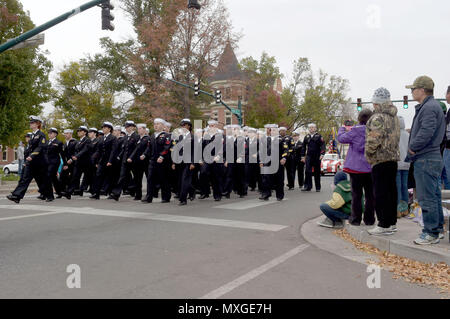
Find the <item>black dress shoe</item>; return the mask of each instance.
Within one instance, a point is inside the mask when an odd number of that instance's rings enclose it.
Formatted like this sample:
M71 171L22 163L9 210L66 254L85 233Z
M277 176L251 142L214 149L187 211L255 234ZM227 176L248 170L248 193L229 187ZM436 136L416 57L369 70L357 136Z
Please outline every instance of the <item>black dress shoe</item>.
M9 195L8 194L7 199L12 201L16 203L19 203L20 201L21 200L17 197L13 195Z
M56 198L59 199L60 199L64 196L60 193L58 194L57 194Z
M251 188L250 191L254 192L255 190L255 188Z
M195 194L194 196L190 196L189 199L190 201L194 201L195 199Z
M143 203L152 203L152 199L148 199L147 197L142 200L140 201Z
M170 203L170 200L162 200L161 203Z
M67 193L63 194L63 196L67 198L69 201L71 198L71 194Z
M96 194L93 195L88 198L93 199L99 200L100 198L100 196L98 195L94 195Z
M269 200L269 197L267 196L262 196L258 199L262 200L267 201Z
M175 194L174 197L175 199L179 199L179 195L177 194Z
M310 189L304 188L300 190L303 192L309 192L312 190Z
M187 205L187 202L186 201L182 201L177 205L182 206Z
M240 195L239 198L245 198L245 195Z
M320 189L316 189L316 192L321 192L321 190Z
M289 187L288 191L289 189L289 191L294 190L294 187Z
M282 201L284 199L282 198L277 198L277 201Z
M209 198L209 195L202 195L198 198L202 200L203 199Z
M138 201L142 199L141 197L134 197L134 200Z
M102 191L101 190L100 195L105 196L107 195L106 191Z
M48 198L47 197L46 202L53 202L54 200L54 198Z
M216 198L213 200L217 202L221 201L221 198Z
M46 200L46 197L42 195L41 195L37 197L38 199L42 200Z
M227 193L223 194L224 197L228 199L230 199L230 193Z

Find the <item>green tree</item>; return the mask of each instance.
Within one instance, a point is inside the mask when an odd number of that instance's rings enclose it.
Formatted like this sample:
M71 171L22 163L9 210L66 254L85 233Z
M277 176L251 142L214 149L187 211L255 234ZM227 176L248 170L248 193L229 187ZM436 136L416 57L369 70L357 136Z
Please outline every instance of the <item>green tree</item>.
M0 54L0 144L15 145L21 138L28 125L28 116L32 114L38 115L42 110L44 103L50 101L53 93L49 79L49 74L52 69L52 65L43 53L36 48L27 48L16 50L10 50ZM20 2L16 0L0 0L0 44L19 35L33 28L34 25L29 15L25 13Z
M332 75L332 77L320 69L316 75L312 70L307 58L301 58L294 63L293 79L289 86L289 90L292 96L290 112L292 116L291 126L295 129L301 127L306 128L309 123L315 123L318 127L319 131L323 136L327 137L331 136L333 130L340 126L344 117L353 115L349 108L350 101L347 95L349 88L349 82L341 77Z
M251 57L247 57L241 60L240 67L246 74L248 81L248 92L249 94L248 103L245 110L246 118L246 124L252 126L260 128L265 124L270 123L276 123L282 125L288 125L290 121L289 110L294 103L294 95L288 90L283 90L282 93L275 91L276 82L283 77L279 70L275 57L269 55L264 51L259 61Z
M114 94L114 89L110 87L110 81L104 81L99 71L91 67L88 60L83 59L78 62L73 62L65 66L63 70L58 74L57 82L60 89L55 101L55 107L56 111L54 115L53 120L60 123L65 121L65 126L71 128L75 128L81 125L100 127L103 121L121 122L120 117L122 109L114 106L115 99Z

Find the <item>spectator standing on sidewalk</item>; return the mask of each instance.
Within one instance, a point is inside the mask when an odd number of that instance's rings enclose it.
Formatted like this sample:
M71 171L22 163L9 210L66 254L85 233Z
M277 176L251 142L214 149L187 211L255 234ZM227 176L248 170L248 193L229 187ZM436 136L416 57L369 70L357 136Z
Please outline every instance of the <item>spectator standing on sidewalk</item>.
M344 144L349 144L349 150L344 165L344 171L350 175L352 195L352 208L351 215L349 219L349 223L356 226L360 225L362 220L363 210L362 199L364 190L365 199L364 220L365 225L372 225L375 223L373 186L371 174L372 169L365 157L366 123L373 114L370 109L364 109L359 113L358 120L359 124L353 127L345 126L341 127L338 132L338 142Z
M447 177L447 179L450 179L450 110L446 115L445 120L446 128L446 132L444 138L444 148L443 157L444 165ZM450 104L450 85L447 90L446 99L448 104ZM445 189L449 189L446 186Z
M18 174L20 178L22 175L24 160L24 147L22 142L19 142L19 145L17 149L18 168Z
M409 133L405 129L405 121L403 117L399 115L400 133L400 141L399 145L400 155L400 160L398 163L397 177L396 179L398 199L397 204L398 208L397 210L401 209L401 206L405 206L407 211L408 200L409 202L408 183L408 178L410 166L410 163L403 161L406 159L408 150Z
M372 165L372 176L375 198L375 206L378 224L375 228L368 230L369 234L374 235L389 235L396 231L397 213L397 189L396 185L397 163L400 159L399 149L400 133L400 128L399 121L397 117L397 109L392 105L390 92L385 88L380 88L375 91L372 101L374 105L374 114L367 123L366 128L366 136L365 155L368 163Z
M421 207L424 225L421 236L413 242L420 245L426 245L438 243L443 230L443 217L440 178L443 167L443 162L440 151L440 145L443 139L445 132L445 119L439 102L434 99L434 83L432 79L426 76L421 76L416 79L413 84L405 87L411 89L413 99L420 103L416 106L414 119L411 130L407 161L413 162L414 168L414 175L418 200Z

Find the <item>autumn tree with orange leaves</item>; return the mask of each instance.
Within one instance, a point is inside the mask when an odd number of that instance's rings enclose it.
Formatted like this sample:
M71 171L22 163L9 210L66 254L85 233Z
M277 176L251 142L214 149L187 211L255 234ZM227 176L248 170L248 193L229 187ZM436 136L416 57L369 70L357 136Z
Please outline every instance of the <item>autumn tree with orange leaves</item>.
M206 100L199 98L194 99L193 94L190 90L182 87L176 86L164 79L168 77L184 83L193 84L195 79L199 79L204 87L218 62L227 42L235 43L240 36L233 32L227 9L221 0L204 0L199 2L202 6L201 11L189 9L185 0L164 1L160 0L123 0L124 8L131 18L138 37L137 44L130 56L130 64L133 70L130 80L135 81L141 89L135 100L130 112L140 116L144 119L160 117L177 122L184 117L198 117L200 114L196 107Z

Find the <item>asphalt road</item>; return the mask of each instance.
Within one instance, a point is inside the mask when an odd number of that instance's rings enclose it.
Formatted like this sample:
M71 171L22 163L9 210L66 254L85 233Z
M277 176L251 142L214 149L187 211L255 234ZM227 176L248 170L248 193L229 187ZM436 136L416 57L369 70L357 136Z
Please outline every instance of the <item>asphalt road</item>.
M179 207L176 202L145 204L133 201L130 197L123 197L118 203L104 199L98 201L75 197L71 200L61 199L51 203L42 202L35 198L26 198L18 205L8 201L3 195L0 202L0 298L289 298L441 298L437 291L391 279L391 273L381 271L381 289L368 289L366 281L369 274L365 265L319 249L309 243L301 235L299 229L303 223L320 215L318 204L330 198L332 178L327 177L323 179L322 193L301 193L299 189L286 192L286 201L259 202L255 192L243 200L236 197L217 203L211 199L190 201L187 206ZM67 281L77 273L67 272L68 265L79 265L80 288L68 288Z

